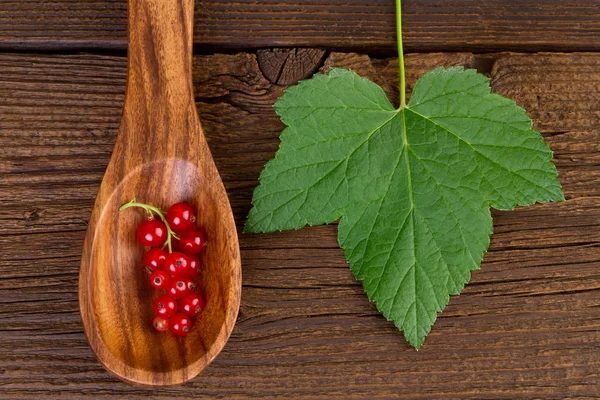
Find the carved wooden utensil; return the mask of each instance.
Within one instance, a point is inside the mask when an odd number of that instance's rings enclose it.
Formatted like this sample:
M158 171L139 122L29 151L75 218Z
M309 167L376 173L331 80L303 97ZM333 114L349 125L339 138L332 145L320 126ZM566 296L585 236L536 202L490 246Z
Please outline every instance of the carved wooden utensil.
M93 350L104 366L112 373L125 381L145 385L171 385L183 383L200 373L223 348L233 328L239 308L241 289L241 266L236 228L227 195L208 148L196 110L191 75L194 0L129 0L129 69L123 116L114 151L100 188L90 220L83 251L79 287L80 310L86 335ZM130 209L120 212L118 207L135 197L140 202L149 203L164 209L175 202L186 201L197 207L198 224L206 229L207 244L200 257L202 271L198 281L207 302L205 310L197 319L187 338L179 339L169 333L157 333L152 326L153 313L152 304L158 293L150 285L142 264L144 248L136 242L136 227L146 217L142 209Z

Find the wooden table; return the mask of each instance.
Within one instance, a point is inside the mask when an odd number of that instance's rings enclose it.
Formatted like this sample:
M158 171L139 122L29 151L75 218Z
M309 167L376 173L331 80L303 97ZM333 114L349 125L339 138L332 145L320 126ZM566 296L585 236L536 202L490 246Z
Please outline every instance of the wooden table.
M349 271L337 243L335 225L267 235L240 234L243 264L243 296L237 325L224 351L202 375L182 387L150 390L121 383L103 370L86 343L78 310L77 285L82 243L88 217L115 140L122 107L126 68L126 0L5 0L0 3L0 398L111 399L235 398L239 397L451 399L589 398L600 396L600 29L600 0L405 0L406 50L408 71L411 85L422 72L439 65L466 65L491 76L494 91L509 96L525 108L553 150L567 202L493 213L495 234L483 265L461 295L451 299L419 353L408 346L400 333L377 312ZM383 85L392 98L397 101L395 52L393 0L202 0L196 4L194 79L197 103L215 160L226 184L239 229L244 222L260 170L276 151L282 126L271 107L286 86L329 65L349 67Z

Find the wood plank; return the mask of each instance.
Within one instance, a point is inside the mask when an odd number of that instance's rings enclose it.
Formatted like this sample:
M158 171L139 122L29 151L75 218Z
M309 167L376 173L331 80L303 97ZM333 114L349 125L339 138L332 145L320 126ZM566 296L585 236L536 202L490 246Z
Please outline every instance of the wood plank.
M337 245L335 225L267 235L241 235L244 286L240 315L230 343L206 372L185 386L151 391L118 382L103 370L87 346L78 313L77 282L81 245L94 197L114 143L123 100L126 60L122 57L81 55L70 56L2 54L0 58L0 182L0 398L137 398L242 397L385 398L429 399L434 398L576 398L597 396L600 360L600 199L597 116L600 111L600 55L586 54L497 55L491 63L469 54L409 54L407 58L410 87L424 71L439 65L490 66L493 88L527 107L552 148L568 201L519 209L512 212L493 212L495 234L483 265L461 296L453 297L419 352L412 351L392 324L379 315L352 276ZM271 107L284 88L264 78L254 54L199 56L194 59L194 81L197 103L212 150L227 187L239 228L243 223L260 169L276 150L281 125ZM376 59L357 54L331 53L323 65L348 66L380 82L393 99L397 99L397 71L394 59Z
M600 50L600 0L586 0L575 2L564 0L459 0L404 0L405 47L407 51L429 52L434 51L595 51ZM198 50L211 52L272 47L321 47L329 49L358 51L371 54L393 54L395 50L394 2L390 0L303 0L299 1L283 0L197 0L196 5L194 38ZM31 1L5 0L0 3L0 49L56 50L91 49L126 49L127 5L126 0L101 0L95 1L73 0Z

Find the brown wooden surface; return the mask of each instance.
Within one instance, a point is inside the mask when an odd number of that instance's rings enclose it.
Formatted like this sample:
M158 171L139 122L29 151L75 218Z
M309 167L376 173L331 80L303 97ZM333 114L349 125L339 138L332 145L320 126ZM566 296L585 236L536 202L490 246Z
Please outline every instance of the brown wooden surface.
M404 0L406 51L544 51L598 51L600 47L600 0ZM393 54L395 46L394 0L198 0L196 6L194 41L202 51L228 51L251 48L299 46L352 50L372 54ZM126 49L126 1L122 0L3 0L0 4L0 49Z
M89 222L83 249L79 281L79 302L84 330L92 349L100 361L114 375L128 382L148 386L164 386L181 384L193 378L206 368L224 347L237 319L241 293L241 263L236 226L225 188L214 163L199 120L195 102L192 78L192 40L194 0L165 1L161 0L129 0L129 37L127 87L125 94L124 108L114 151L101 184ZM202 314L192 320L194 324L185 339L169 334L157 334L152 325L153 314L152 306L160 293L149 286L148 277L141 264L143 249L136 240L136 228L146 217L143 209L119 211L119 207L135 198L139 202L153 205L163 210L183 200L193 205L197 213L197 224L204 229L209 242L198 258L203 269L195 279L207 303Z
M542 51L600 51L600 1L534 0L404 0L406 49L413 53L406 59L410 85L422 72L439 65L469 65L491 75L494 89L525 107L553 150L567 202L493 213L495 234L482 267L460 296L452 298L419 353L408 347L401 334L377 312L350 273L336 240L336 225L268 235L240 235L243 272L242 307L230 341L208 369L184 386L165 389L144 389L119 382L102 368L85 339L78 306L78 272L88 219L115 142L123 105L126 77L127 2L123 0L8 0L0 2L0 399L245 398L565 399L600 398L600 63L600 53L536 53ZM210 148L225 184L240 232L261 167L276 152L281 125L271 106L287 85L329 65L350 67L376 81L397 102L397 61L332 51L353 51L382 57L395 54L393 0L196 0L194 38L194 56L193 77L196 102ZM531 54L511 54L506 51L535 52ZM279 46L313 48L270 49ZM84 49L94 54L73 54Z
M115 142L124 97L126 58L103 55L56 55L0 54L0 292L0 398L160 398L286 398L524 399L594 398L600 394L600 131L600 54L500 54L438 53L407 56L410 85L424 71L439 65L469 65L491 74L494 89L526 107L551 146L568 201L519 209L512 212L493 212L495 232L483 265L460 296L452 298L419 353L410 348L392 324L381 317L352 276L337 245L335 225L267 235L241 235L243 286L240 314L234 332L222 353L203 374L181 387L146 390L121 383L105 372L86 343L78 313L77 292L79 263L88 215ZM243 224L261 167L276 151L281 125L271 107L284 88L265 79L255 54L195 56L193 75L197 105L210 147L229 194L239 230ZM395 59L375 59L356 54L330 53L323 64L350 67L381 84L397 100Z

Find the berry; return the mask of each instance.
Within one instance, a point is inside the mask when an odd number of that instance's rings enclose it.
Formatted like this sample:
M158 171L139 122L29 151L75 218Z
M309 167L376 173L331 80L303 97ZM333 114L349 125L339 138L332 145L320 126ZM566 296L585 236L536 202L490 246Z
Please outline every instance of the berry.
M137 232L138 240L145 246L153 247L162 245L166 241L167 237L167 228L163 222L153 219L143 221L139 226Z
M205 302L201 296L195 293L192 293L178 300L178 308L180 312L185 314L189 316L194 316L200 314L202 310L204 310L205 306Z
M146 271L150 273L153 271L164 267L165 257L166 259L167 254L164 250L157 248L150 248L144 256L143 260Z
M200 265L199 260L197 257L191 256L186 256L187 266L185 273L186 272L186 277L194 278L199 272Z
M165 262L165 268L171 275L179 277L188 276L190 272L188 270L189 266L188 265L190 262L188 256L180 252L173 252L166 257Z
M183 232L192 229L196 220L196 216L194 210L192 206L186 203L181 202L172 205L168 210L166 218L169 225L173 231L178 232Z
M165 289L167 286L170 280L171 280L169 275L166 271L161 269L157 269L151 274L150 279L150 283L154 288L159 289Z
M193 280L189 279L184 279L184 281L186 284L189 290L189 293L191 293L195 291L197 287L195 282Z
M179 235L180 239L180 249L185 253L189 255L196 255L201 252L205 241L203 232L196 230L191 230L182 233Z
M172 297L176 299L183 297L187 295L192 292L195 288L195 284L191 280L184 278L177 278L169 281L169 282L166 288L167 294Z
M189 332L191 328L191 322L190 318L186 315L181 313L177 313L172 316L169 324L169 328L172 333L177 336L186 336Z
M177 305L176 301L173 297L166 295L162 295L157 298L154 303L154 310L156 315L161 317L168 318L177 312Z
M161 332L165 332L169 330L169 319L166 318L161 316L156 316L153 321L153 325L156 331Z

